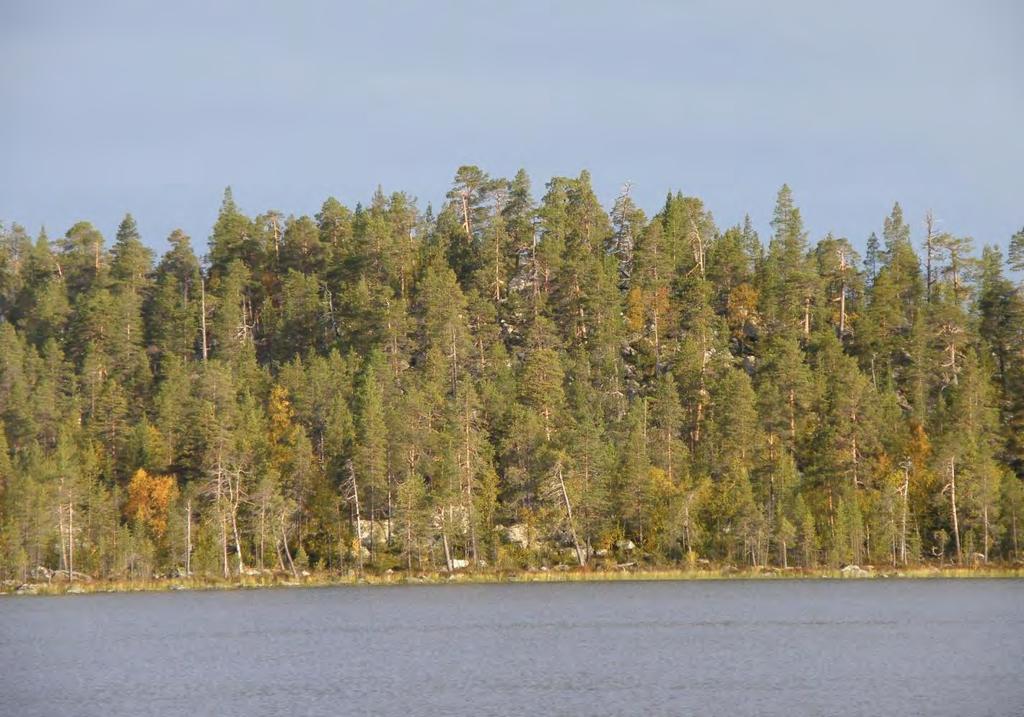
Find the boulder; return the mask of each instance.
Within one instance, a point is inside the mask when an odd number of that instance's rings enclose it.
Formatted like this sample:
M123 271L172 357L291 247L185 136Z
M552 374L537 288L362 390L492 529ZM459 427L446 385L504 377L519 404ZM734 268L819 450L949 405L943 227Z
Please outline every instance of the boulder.
M861 578L870 576L869 572L856 565L851 564L843 567L840 571L843 577L856 577Z
M629 552L633 551L636 547L633 541L629 539L623 539L625 540L620 540L615 543L616 549L623 552Z
M365 519L360 521L360 539L363 544L368 547L372 544L379 546L383 545L387 543L389 533L387 520L367 520ZM394 533L394 526L392 525L391 533Z
M506 526L496 526L495 530L499 533L503 543L517 545L524 548L528 548L531 542L529 525L519 523Z
M38 590L38 586L31 584L22 584L16 589L15 594L37 594Z
M469 560L463 559L457 559L453 558L451 561L452 567L455 570L468 568L470 563Z
M35 580L45 580L50 581L53 577L54 572L43 566L36 566L29 571L30 577Z

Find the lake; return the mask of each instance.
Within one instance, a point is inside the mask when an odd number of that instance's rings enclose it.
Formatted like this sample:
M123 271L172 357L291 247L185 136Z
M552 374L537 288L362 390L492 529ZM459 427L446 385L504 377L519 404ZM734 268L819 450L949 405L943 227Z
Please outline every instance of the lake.
M0 713L11 717L115 715L577 715L908 715L970 717L1024 715L1024 580L797 581L710 581L359 587L3 598L0 602Z

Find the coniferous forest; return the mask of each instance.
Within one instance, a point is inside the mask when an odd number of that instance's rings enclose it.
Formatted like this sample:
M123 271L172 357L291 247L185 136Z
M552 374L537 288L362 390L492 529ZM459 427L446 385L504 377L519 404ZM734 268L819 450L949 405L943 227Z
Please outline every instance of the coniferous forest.
M315 216L245 215L227 190L207 247L176 230L163 257L154 256L128 214L110 242L84 220L57 238L5 224L0 240L0 579L21 580L38 566L113 579L187 574L228 577L260 571L410 571L612 564L777 566L971 564L1019 561L1024 539L1024 294L1015 279L1024 268L1024 230L1009 239L1009 255L894 207L871 237L809 236L789 187L779 190L769 236L761 238L749 222L720 227L700 199L673 192L653 217L637 208L626 189L610 209L599 204L586 172L533 188L525 172L499 180L472 166L460 168L440 210L418 207L409 194L378 191L367 204L348 207L330 197Z

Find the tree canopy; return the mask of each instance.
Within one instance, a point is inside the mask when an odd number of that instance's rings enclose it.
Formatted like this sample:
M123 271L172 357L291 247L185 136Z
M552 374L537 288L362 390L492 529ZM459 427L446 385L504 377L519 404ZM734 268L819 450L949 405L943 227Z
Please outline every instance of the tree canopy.
M763 243L749 222L721 228L700 199L673 192L650 218L631 201L628 186L609 209L600 206L587 173L548 180L538 198L525 171L508 180L460 166L440 210L422 209L406 193L381 190L353 209L330 197L315 216L246 215L228 188L203 258L180 229L169 236L170 250L156 259L127 214L109 247L98 229L81 220L56 241L13 224L0 226L0 577L16 580L37 565L110 577L192 572L228 576L262 570L514 567L618 560L792 566L1019 560L1024 517L1024 293L1013 277L1024 265L1024 229L1009 239L1009 269L995 246L976 253L969 237L936 232L925 218L920 251L899 203L866 242L864 260L845 236L809 237L791 188L779 190L770 239Z

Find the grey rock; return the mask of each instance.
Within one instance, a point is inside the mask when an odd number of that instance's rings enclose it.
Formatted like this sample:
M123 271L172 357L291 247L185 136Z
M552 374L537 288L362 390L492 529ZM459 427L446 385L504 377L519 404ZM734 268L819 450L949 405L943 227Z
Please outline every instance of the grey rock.
M851 564L843 567L840 572L845 577L869 577L870 573L859 566Z
M531 542L530 537L530 529L528 525L519 523L506 526L496 526L496 530L498 531L503 542L507 544L513 544L525 548L529 547Z

